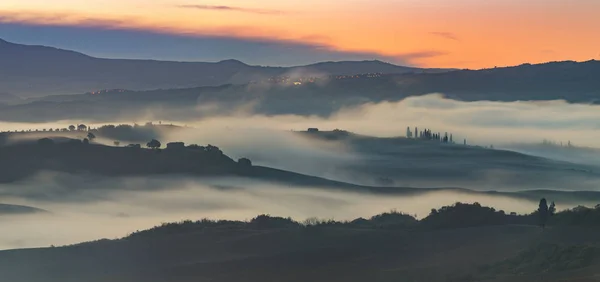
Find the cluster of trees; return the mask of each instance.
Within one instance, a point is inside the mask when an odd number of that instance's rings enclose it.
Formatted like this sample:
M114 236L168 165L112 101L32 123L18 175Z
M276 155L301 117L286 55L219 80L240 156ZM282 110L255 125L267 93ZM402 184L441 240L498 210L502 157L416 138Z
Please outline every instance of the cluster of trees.
M570 139L567 143L553 141L545 139L543 139L542 144L543 145L548 146L565 147L572 148L576 147L571 143Z
M419 131L418 127L415 127L414 132L413 131L412 132L410 127L407 127L406 132L406 137L409 138L419 139L426 140L433 140L438 141L444 143L449 143L453 144L456 142L454 142L452 133L448 134L448 132L445 132L443 136L440 132L436 133L431 131L433 130L427 128L421 131ZM466 140L465 138L464 143L466 146Z
M323 220L316 218L310 218L302 222L297 222L290 218L274 217L267 215L261 215L249 221L226 221L222 220L216 221L205 219L198 221L185 221L178 223L164 224L145 231L132 233L132 237L179 232L196 231L206 228L220 227L227 228L262 229L277 228L301 228L324 227L351 228L384 229L442 229L471 227L495 225L520 224L535 225L545 228L549 223L556 225L600 225L600 204L594 208L579 207L557 213L553 201L549 206L546 199L541 199L537 210L529 214L521 215L514 213L508 214L501 210L483 206L478 203L469 204L463 203L457 203L437 209L432 209L429 215L420 220L414 216L395 211L379 214L367 219L361 218L350 221Z
M41 132L69 132L82 131L86 131L91 130L89 127L84 124L81 124L77 125L71 125L66 128L55 128L57 129L51 128L37 129L17 130L10 132L12 131L4 131L1 133L20 133Z
M167 144L167 149L185 149L204 152L209 154L222 155L224 154L222 150L218 147L213 145L201 146L196 144L192 144L187 146L182 142L172 142ZM158 139L153 139L146 143L146 147L153 150L158 150L162 147L162 143ZM87 137L82 140L74 139L78 143L88 144L96 138L95 134L92 132L88 132ZM43 146L47 146L52 145L56 142L50 138L43 138L38 140L38 144ZM246 158L241 158L238 162L245 166L251 166L252 162ZM141 144L130 144L126 146L129 148L141 148ZM115 140L114 145L118 147L120 144L120 142Z

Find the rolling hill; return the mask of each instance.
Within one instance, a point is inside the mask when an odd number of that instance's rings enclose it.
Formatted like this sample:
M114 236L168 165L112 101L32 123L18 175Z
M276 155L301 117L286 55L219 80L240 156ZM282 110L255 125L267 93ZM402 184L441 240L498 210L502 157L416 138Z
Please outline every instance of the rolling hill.
M35 249L0 251L0 271L6 280L16 282L61 282L78 281L103 282L108 281L133 282L250 281L461 281L596 281L600 261L598 257L598 229L558 226L546 230L530 225L502 225L427 231L331 226L301 228L296 226L281 227L230 222L221 222L214 227L192 228L188 225L209 223L190 223L166 224L153 230L143 231L118 240L104 240L71 246Z
M72 94L83 93L106 89L120 89L141 90L195 87L202 86L216 86L224 84L243 84L253 81L265 80L271 77L295 73L329 75L327 74L348 75L375 72L386 73L435 72L448 71L441 69L423 69L399 66L377 61L353 62L327 62L311 65L285 68L275 67L251 66L235 60L226 60L214 63L200 62L181 62L142 60L104 59L92 57L76 52L43 46L35 46L16 44L0 40L0 93L5 92L20 97L29 97L62 94Z
M83 144L80 140L60 137L54 143L35 141L43 136L57 136L61 134L47 132L29 133L11 133L9 134L32 135L29 142L24 141L0 147L0 184L26 180L42 172L49 171L84 176L113 177L150 177L180 175L198 177L246 178L267 183L277 183L284 187L294 187L302 189L327 189L335 191L405 196L434 192L456 192L465 194L499 196L535 201L542 197L551 197L567 206L600 201L600 194L594 185L600 178L596 167L552 160L508 151L494 150L471 146L454 145L403 138L380 138L364 136L350 136L329 141L335 145L350 148L355 154L351 162L326 162L314 166L316 170L307 170L284 163L278 166L266 155L250 151L237 151L238 156L248 156L255 164L249 165L233 160L217 147L191 145L186 147L165 149L160 151L133 147L115 147L96 144ZM144 130L145 137L160 138L160 130ZM78 136L76 132L68 135L72 138ZM322 138L322 136L308 136L308 138ZM98 138L102 138L101 133L96 132Z
M440 93L451 99L466 101L488 100L509 102L516 101L533 101L564 100L571 103L596 104L600 95L600 61L582 62L560 62L481 70L466 70L427 74L413 73L381 75L374 76L364 75L340 78L336 77L295 85L291 83L274 83L270 82L186 88L150 90L146 91L118 90L95 93L49 96L27 99L0 106L0 121L36 122L73 119L103 121L130 120L151 113L154 120L193 120L212 115L226 115L249 105L254 113L269 115L283 115L287 114L328 116L343 108L387 101L395 102L413 96ZM101 81L90 78L77 81ZM354 63L331 63L336 65L353 64ZM119 76L132 82L127 76ZM203 110L207 104L210 111ZM1 84L10 86L12 82Z

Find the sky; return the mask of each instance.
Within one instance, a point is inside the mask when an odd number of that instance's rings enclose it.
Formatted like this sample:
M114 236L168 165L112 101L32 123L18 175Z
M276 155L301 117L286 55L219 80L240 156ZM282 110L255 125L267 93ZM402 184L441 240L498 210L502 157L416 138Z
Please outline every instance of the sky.
M600 0L486 0L288 0L284 1L256 0L203 1L199 0L52 0L1 0L0 5L0 38L18 43L47 45L83 52L94 56L116 58L144 58L191 61L216 61L226 59L237 59L251 64L266 65L298 65L330 60L354 60L377 59L399 64L429 67L481 68L563 60L583 61L600 58Z

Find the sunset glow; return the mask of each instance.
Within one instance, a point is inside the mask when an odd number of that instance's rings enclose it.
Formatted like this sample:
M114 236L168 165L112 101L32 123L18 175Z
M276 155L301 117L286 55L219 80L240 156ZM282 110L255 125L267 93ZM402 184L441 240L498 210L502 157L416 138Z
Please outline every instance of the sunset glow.
M417 1L413 0L382 0L320 1L314 0L264 1L213 1L167 0L148 1L134 0L92 0L88 1L60 0L49 1L43 0L5 0L0 2L0 19L1 23L62 26L80 26L104 29L130 29L191 36L215 36L300 43L338 51L373 53L428 67L444 67L477 68L561 60L582 60L600 59L600 1L590 0L569 1L553 0L535 0L529 1L497 0L485 1L463 0L456 1L438 0Z

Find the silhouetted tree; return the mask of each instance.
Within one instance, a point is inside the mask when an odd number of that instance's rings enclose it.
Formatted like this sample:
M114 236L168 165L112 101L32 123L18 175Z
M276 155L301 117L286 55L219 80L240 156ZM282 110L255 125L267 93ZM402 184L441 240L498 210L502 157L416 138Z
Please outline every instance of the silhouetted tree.
M216 146L210 145L210 144L205 147L206 152L210 153L223 154L223 152Z
M157 149L161 147L161 143L157 140L156 139L152 139L151 141L146 144L148 148Z
M549 216L553 216L556 212L556 209L555 204L553 201L549 207L548 212Z
M81 124L77 126L77 130L80 131L85 131L87 130L87 126L83 124Z
M77 128L73 125L71 125L67 128L71 131L73 131Z
M120 146L120 142L119 141L115 141L113 142L114 146L119 147Z
M250 159L246 158L241 158L238 160L238 164L244 168L251 167L252 165L252 163Z
M539 216L540 224L543 227L541 228L545 228L549 215L549 208L547 202L545 198L542 198L539 203L539 206L537 211Z
M91 132L90 131L87 135L87 140L88 138L91 142L92 141L97 137Z

